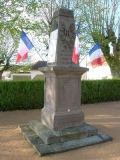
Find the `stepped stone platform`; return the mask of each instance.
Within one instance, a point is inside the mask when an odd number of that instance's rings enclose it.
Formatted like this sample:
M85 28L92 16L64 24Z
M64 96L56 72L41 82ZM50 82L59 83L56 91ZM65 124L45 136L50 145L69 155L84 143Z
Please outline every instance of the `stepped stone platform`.
M63 152L75 149L80 148L87 146L101 143L113 140L112 137L100 132L98 132L98 129L92 126L85 123L81 126L72 127L54 131L55 130L52 130L45 125L43 125L40 121L36 120L32 120L28 125L19 126L20 133L21 131L29 143L30 143L40 156L44 156L50 154Z

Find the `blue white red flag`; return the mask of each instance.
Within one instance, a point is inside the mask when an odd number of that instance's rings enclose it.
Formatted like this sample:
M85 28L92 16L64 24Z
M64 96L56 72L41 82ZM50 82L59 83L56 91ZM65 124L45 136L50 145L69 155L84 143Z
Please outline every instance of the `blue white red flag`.
M99 42L97 42L89 52L89 55L92 67L102 66L102 60L101 56L103 55L102 50L101 50Z
M72 57L72 63L73 61L76 65L78 63L79 53L78 55L79 51L79 41L78 34L80 26L80 22L79 21L76 32L76 36L73 50Z
M29 50L33 48L34 47L30 40L29 39L26 35L24 31L21 32L21 33L19 46L18 51L16 58L16 63L17 63L28 58L28 54Z

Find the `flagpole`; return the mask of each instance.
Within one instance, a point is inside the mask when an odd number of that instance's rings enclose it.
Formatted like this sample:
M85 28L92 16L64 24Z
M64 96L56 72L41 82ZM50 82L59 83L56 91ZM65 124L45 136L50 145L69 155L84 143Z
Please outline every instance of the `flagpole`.
M34 48L35 50L43 61L44 63L45 61L44 60L35 47Z
M85 59L88 54L89 53L87 53L80 62L81 65L81 62Z

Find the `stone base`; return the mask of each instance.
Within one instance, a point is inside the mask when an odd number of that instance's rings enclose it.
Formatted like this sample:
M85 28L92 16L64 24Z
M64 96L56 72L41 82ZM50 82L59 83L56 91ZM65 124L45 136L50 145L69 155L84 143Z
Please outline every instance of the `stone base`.
M63 113L58 112L54 113L50 112L50 110L49 110L44 107L41 112L41 122L53 130L63 129L64 128L68 128L74 126L79 126L83 123L84 119L84 115L82 111L80 110L72 111L69 113L61 112Z
M45 125L41 123L42 122L37 120L33 120L31 121L30 121L29 125L32 130L47 144L62 143L60 142L70 141L76 139L80 139L82 138L96 135L98 132L98 131L95 127L89 126L91 125L86 124L79 126L72 127L59 130L56 131L49 128Z
M24 136L27 140L33 147L37 152L38 152L39 156L44 156L48 154L58 153L83 147L96 144L105 142L113 140L111 139L113 138L109 136L100 132L94 127L91 126L87 124L83 124L82 126L63 129L62 130L54 131L50 129L39 121L34 120L30 122L30 125L26 125L20 126L18 127L21 132L22 132Z

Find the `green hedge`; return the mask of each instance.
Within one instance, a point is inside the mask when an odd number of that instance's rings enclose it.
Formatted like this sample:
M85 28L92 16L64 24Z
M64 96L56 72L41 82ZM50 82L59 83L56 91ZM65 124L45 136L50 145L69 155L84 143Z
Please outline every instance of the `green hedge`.
M41 109L44 105L44 81L42 80L36 80L32 81L1 81L0 84L0 111L16 110L27 109L37 109L37 108ZM120 100L120 79L115 79L111 80L83 80L81 86L81 103L84 104L94 103L112 101L116 101Z
M81 92L81 103L83 104L96 103L101 102L116 101L120 100L120 79L111 79L109 80L90 80L82 81Z
M1 81L0 84L0 111L15 110L25 109L29 109L42 108L44 105L44 81L42 80L38 80L34 81L11 81L5 82L7 81Z

